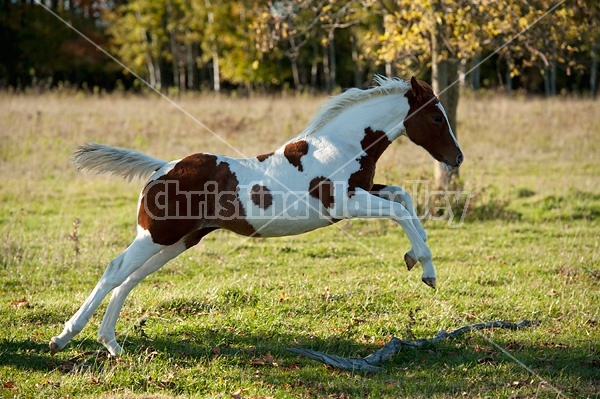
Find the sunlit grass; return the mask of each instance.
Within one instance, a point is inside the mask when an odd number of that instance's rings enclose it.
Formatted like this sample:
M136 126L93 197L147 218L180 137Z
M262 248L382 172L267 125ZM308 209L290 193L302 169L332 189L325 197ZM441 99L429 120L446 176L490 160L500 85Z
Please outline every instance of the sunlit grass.
M402 258L410 244L401 230L389 221L353 221L294 237L250 240L225 232L216 232L141 283L127 300L116 330L128 353L118 359L110 359L95 338L105 303L80 335L53 358L46 345L89 293L107 263L130 243L135 231L136 198L142 184L76 174L68 160L73 147L90 139L111 145L136 148L168 160L200 151L237 155L232 148L162 100L150 97L0 96L0 203L0 394L6 398L75 397L229 397L237 392L245 398L350 397L558 397L551 385L570 397L598 396L600 258L598 231L600 169L597 165L600 125L595 102L575 99L535 100L496 98L463 98L459 110L459 139L467 156L461 176L467 188L491 187L519 218L468 221L459 228L449 228L445 222L425 222L438 273L438 288L435 292L420 282L420 270L406 271ZM269 152L301 130L324 98L290 97L223 98L219 97L181 98L184 109L246 155ZM300 346L347 356L363 356L382 346L391 336L425 338L461 325L497 319L509 320L536 319L540 324L522 331L486 331L422 351L400 353L377 374L360 374L333 370L285 351L288 346ZM389 148L380 163L378 181L400 183L429 176L432 161L424 151L403 140ZM488 337L543 378L543 382L490 343ZM75 217L80 220L76 230L78 253L73 238ZM478 201L492 203L484 194Z

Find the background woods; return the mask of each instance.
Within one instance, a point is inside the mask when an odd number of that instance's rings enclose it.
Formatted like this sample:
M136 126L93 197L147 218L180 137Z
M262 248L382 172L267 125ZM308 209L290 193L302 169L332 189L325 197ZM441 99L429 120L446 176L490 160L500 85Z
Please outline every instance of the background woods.
M140 83L49 13L44 7L52 10L122 61L157 89L274 91L284 89L323 91L370 84L372 73L405 76L414 74L431 81L439 92L460 76L462 85L473 89L501 88L509 92L516 89L552 96L562 92L596 93L600 36L600 6L593 0L568 0L560 3L550 0L469 1L463 0L352 0L343 2L332 0L229 1L199 0L120 0L116 1L82 0L19 1L3 0L0 4L0 86L21 89L28 87L48 88L64 84L96 90L137 87ZM539 18L538 22L467 75L470 69ZM458 102L458 89L448 91L444 102Z

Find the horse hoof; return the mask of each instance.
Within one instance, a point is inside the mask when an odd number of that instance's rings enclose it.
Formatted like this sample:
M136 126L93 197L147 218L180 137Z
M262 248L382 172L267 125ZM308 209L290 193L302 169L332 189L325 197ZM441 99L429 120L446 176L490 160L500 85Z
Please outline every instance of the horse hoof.
M112 358L117 358L124 354L125 352L125 351L122 347L117 344L115 347L112 347L108 348L110 354Z
M50 353L52 355L56 354L56 353L62 349L55 341L55 340L54 336L49 343Z
M408 251L404 256L404 259L408 270L410 271L416 265L417 261L409 255Z
M423 277L422 280L425 284L434 289L436 288L436 279L434 276L433 278L429 277Z

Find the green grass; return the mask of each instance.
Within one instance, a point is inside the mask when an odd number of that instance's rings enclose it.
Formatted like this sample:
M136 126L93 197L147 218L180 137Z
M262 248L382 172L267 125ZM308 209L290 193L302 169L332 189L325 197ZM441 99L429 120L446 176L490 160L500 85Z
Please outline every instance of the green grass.
M201 397L348 398L558 397L557 389L567 398L600 396L600 254L599 246L600 170L596 162L600 129L593 101L565 100L572 111L563 117L576 125L564 127L557 110L567 107L558 101L491 99L464 99L459 114L462 125L459 134L468 159L461 175L466 188L477 192L470 219L457 229L442 221L425 223L438 274L438 288L435 292L420 282L420 270L406 271L402 258L409 244L402 230L389 221L352 221L296 237L250 240L225 232L216 232L148 278L131 293L117 325L118 338L128 353L112 360L95 339L105 302L81 334L53 358L46 345L91 291L106 264L129 244L134 235L136 199L141 184L75 174L67 161L72 148L90 138L109 144L136 147L159 157L176 158L193 151L233 152L189 120L154 98L110 98L0 97L0 167L3 177L0 193L0 396L7 398L122 397L133 398ZM252 154L266 152L301 130L322 98L186 99L184 98L183 106L233 144ZM513 321L536 319L540 324L518 331L495 330L475 333L420 351L402 351L375 374L338 371L285 351L288 346L299 346L345 356L365 356L392 338L425 338L463 325L498 319ZM404 141L391 147L381 162L379 181L399 182L426 176L431 164L427 155ZM478 112L485 104L499 111L491 122ZM76 231L79 254L72 239L74 218L81 220ZM577 146L562 136L571 134L578 142ZM530 113L538 123L521 116Z

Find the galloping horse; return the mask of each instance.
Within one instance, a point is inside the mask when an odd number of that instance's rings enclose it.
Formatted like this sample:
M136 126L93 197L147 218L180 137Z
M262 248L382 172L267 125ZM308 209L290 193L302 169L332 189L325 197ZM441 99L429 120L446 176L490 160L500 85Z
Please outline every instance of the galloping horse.
M207 234L218 229L226 229L250 237L271 237L299 234L330 225L342 219L359 218L388 218L397 222L405 231L412 246L404 257L409 270L419 261L423 266L422 281L435 289L436 280L431 251L425 243L427 236L413 208L410 196L400 187L374 184L375 166L385 149L399 136L405 135L414 143L424 148L448 170L458 168L463 160L463 154L450 127L444 109L428 84L413 78L408 81L377 76L376 86L367 90L351 89L331 99L301 134L275 151L257 157L240 159L200 152L168 163L133 150L110 147L94 143L79 147L73 156L76 169L99 173L109 173L130 179L152 175L142 191L138 202L137 236L125 251L110 262L95 288L77 312L67 321L61 334L50 339L50 349L53 354L62 349L83 328L106 295L114 289L98 333L98 339L114 357L124 351L115 338L115 326L126 296L141 280L200 241Z

